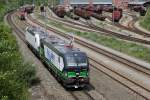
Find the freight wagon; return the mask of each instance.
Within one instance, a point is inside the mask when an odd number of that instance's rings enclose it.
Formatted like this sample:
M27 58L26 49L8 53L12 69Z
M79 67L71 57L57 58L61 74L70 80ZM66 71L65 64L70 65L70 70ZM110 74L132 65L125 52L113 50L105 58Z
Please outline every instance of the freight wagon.
M93 17L99 20L104 21L105 21L106 17L107 16L100 15L96 13L93 13L92 16Z
M122 14L122 9L114 8L114 11L112 13L112 20L115 22L119 22L120 18L121 20Z
M34 7L35 9L34 5L26 5L25 8L25 12L28 14L33 13Z
M64 86L68 88L73 87L77 88L78 87L84 87L88 85L89 83L89 65L88 58L86 54L78 49L73 47L71 47L63 40L53 35L49 36L42 30L38 29L40 28L32 27L28 27L27 29L26 27L26 31L25 38L26 36L26 41L28 45L32 50L43 62L47 64L49 69L51 69L51 70L58 81L60 81Z
M70 11L66 12L66 15L72 19L77 20L81 19L80 18L80 17L74 14L73 11Z
M64 18L65 14L66 14L65 7L61 5L59 5L57 6L52 8L53 12L59 17Z
M25 9L23 8L21 8L19 12L19 16L20 20L25 20L25 14L26 16L25 12Z
M92 14L92 12L90 11L86 11L85 9L81 8L74 8L74 13L79 16L83 18L88 20L88 18L89 20Z
M93 6L89 6L82 8L85 9L87 11L91 11L91 13L93 13L102 14L102 10L103 10L101 6L95 6L97 7Z

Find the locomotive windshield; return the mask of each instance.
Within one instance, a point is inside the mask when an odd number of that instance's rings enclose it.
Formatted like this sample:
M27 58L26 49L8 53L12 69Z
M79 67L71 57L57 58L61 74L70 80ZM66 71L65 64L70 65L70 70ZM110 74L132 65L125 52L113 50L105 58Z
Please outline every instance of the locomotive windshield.
M77 66L77 64L74 57L72 56L66 56L67 67L68 66Z
M81 67L79 66L83 67L81 66L87 66L88 65L87 56L83 53L73 53L71 54L67 54L66 57L66 61L68 68L70 66L74 67L72 66L77 67Z

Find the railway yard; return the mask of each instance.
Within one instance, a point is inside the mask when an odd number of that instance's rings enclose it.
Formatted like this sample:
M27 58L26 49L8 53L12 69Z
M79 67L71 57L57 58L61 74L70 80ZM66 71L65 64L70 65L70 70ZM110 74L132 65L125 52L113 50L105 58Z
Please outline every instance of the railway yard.
M5 22L13 29L13 34L16 38L19 48L19 50L23 56L25 62L30 62L35 67L37 76L40 80L40 83L31 87L28 91L31 93L30 98L32 100L150 100L150 60L149 56L150 50L150 31L143 28L139 25L140 21L143 16L143 8L140 7L140 13L136 11L136 7L132 11L128 9L124 10L116 8L110 9L104 7L103 8L78 7L74 7L67 16L63 7L64 6L58 6L54 7L46 6L40 6L20 8L16 10L11 11L5 15ZM73 63L72 56L74 56L77 63L77 65L72 65ZM76 53L70 57L67 61L67 55L73 53L71 52ZM77 60L77 56L81 56L79 60ZM63 53L68 51L71 50L69 53ZM53 60L53 59L59 58L53 61ZM72 86L69 88L66 86ZM84 52L86 54L83 56ZM81 61L83 63L78 63ZM59 61L59 66L57 64ZM75 54L80 53L82 54Z

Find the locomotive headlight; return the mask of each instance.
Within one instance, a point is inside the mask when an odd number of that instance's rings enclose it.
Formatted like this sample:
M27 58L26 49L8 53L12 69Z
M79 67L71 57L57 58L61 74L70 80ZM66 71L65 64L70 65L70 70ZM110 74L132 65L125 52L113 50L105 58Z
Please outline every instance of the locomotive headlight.
M89 75L87 72L87 77Z

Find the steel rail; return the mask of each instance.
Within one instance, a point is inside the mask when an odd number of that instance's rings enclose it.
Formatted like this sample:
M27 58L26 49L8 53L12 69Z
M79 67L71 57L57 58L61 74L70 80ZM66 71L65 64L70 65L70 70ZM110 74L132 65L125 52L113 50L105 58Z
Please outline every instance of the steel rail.
M113 59L117 60L121 58L122 57L120 57L116 55L110 53L112 52L109 52L93 45L84 41L83 41L80 39L75 37L75 39L76 43L80 44L89 48L96 52L101 53L103 53L101 51L105 52L106 53L103 55L109 56L107 57L112 58L112 57L107 55L112 55L116 57L118 57L118 59L117 59L113 57L113 58ZM126 64L126 62L122 61L118 61L118 62L122 62L121 63L131 67L134 69L139 71L143 73L144 74L149 75L149 72L150 70L143 66L137 64L131 61L128 61L129 60L122 58L128 62L127 63L132 63L132 65ZM54 32L55 33L56 33L66 38L70 38L70 36L68 36L68 35L61 32L55 29L48 26L47 25L47 29ZM141 85L140 83L136 83L134 80L132 83L134 82L135 83L140 87L144 89L146 92L150 93L150 90L146 88L146 87ZM30 15L29 19L33 22L43 27L43 24L32 18L31 17ZM119 75L121 76L131 81L132 81L132 80L126 77L127 76ZM135 66L133 67L134 64L139 66L139 68L142 68L140 69L139 69ZM149 70L147 72L143 71L145 70ZM140 94L142 95L146 98L142 93ZM116 74L117 72L113 70ZM136 90L131 89L134 91ZM137 91L136 91L137 93L139 92Z
M85 25L78 23L76 23L76 22L63 19L54 17L52 15L52 18L47 18L51 20L52 20L52 19L58 22L62 23L67 26L81 30L89 32L94 32L98 34L102 34L111 36L115 36L121 39L129 40L130 41L137 42L145 44L148 44L149 46L150 42L150 41L138 38L139 37L134 37L122 34L118 34L120 33L109 31L111 30L104 29L95 25L89 21L87 19L87 22L84 22ZM74 25L82 26L80 27L78 27ZM60 20L62 21L59 21ZM63 21L65 22L62 22ZM86 28L88 29L85 29Z
M26 45L25 34L24 36L24 31L22 31L14 21L12 17L14 16L12 15L16 13L13 11L9 13L6 17L7 20L9 24L12 28L13 30ZM90 100L94 100L94 98L88 93L84 90L82 91L78 91L81 92L87 96ZM73 91L69 93L73 96L73 97L75 100L79 100L80 97L75 94L77 93L74 93ZM24 22L22 22L27 24L24 25L29 26L29 24L28 23ZM90 83L90 87L94 87L91 85ZM47 95L49 94L45 91L45 92Z
M146 74L150 75L150 68L148 68L146 67L131 61L126 58L119 56L109 51L107 51L104 49L96 46L92 44L80 39L76 37L75 38L75 42L76 42L89 48L92 49L92 50L104 55L109 57L110 58L114 59L120 62L121 63L125 64L136 69L136 70L141 71ZM49 30L61 35L62 36L68 38L70 38L70 36L59 31L55 29L48 26L47 25L47 29L49 29ZM44 27L44 24L43 24L38 21L34 19L30 16L28 16L31 21L32 19L32 23L33 22L43 27Z
M144 94L141 94L134 90L130 87L126 86L138 94L142 96L147 99L150 99L150 98L148 98L144 96L142 95ZM53 32L58 33L62 35L63 34L58 31L54 29L51 29L50 27L46 27L52 31L55 31ZM15 24L10 23L11 27L12 25L14 29L15 27L16 29ZM69 38L69 36L65 35L63 35L64 37ZM21 33L23 31L17 31L17 33ZM75 41L77 42L77 40L81 41L79 42L85 42L83 41L82 41L78 39ZM39 23L38 23L34 21L33 20L35 19L32 19L32 21L38 24L39 24ZM137 85L140 85L134 82L131 82ZM95 63L99 63L97 64L102 65L101 63L97 62ZM125 79L127 78L121 75L118 75L124 77ZM117 73L112 70L111 71L115 73ZM43 25L41 23L40 24L42 27ZM6 19L9 21L11 19ZM97 68L97 69L101 70L98 68ZM89 45L88 43L87 45ZM94 63L93 65L95 65ZM91 48L91 47L90 46L90 48ZM95 47L94 46L94 48L95 48ZM91 59L91 58L90 57L90 59ZM95 60L94 59L94 61L95 61ZM103 64L103 66L104 66L104 65ZM106 66L105 67L106 69ZM110 70L110 69L109 68L109 70ZM111 77L112 77L112 76L111 75ZM142 86L142 88L143 88L143 87ZM148 91L149 93L149 90Z

